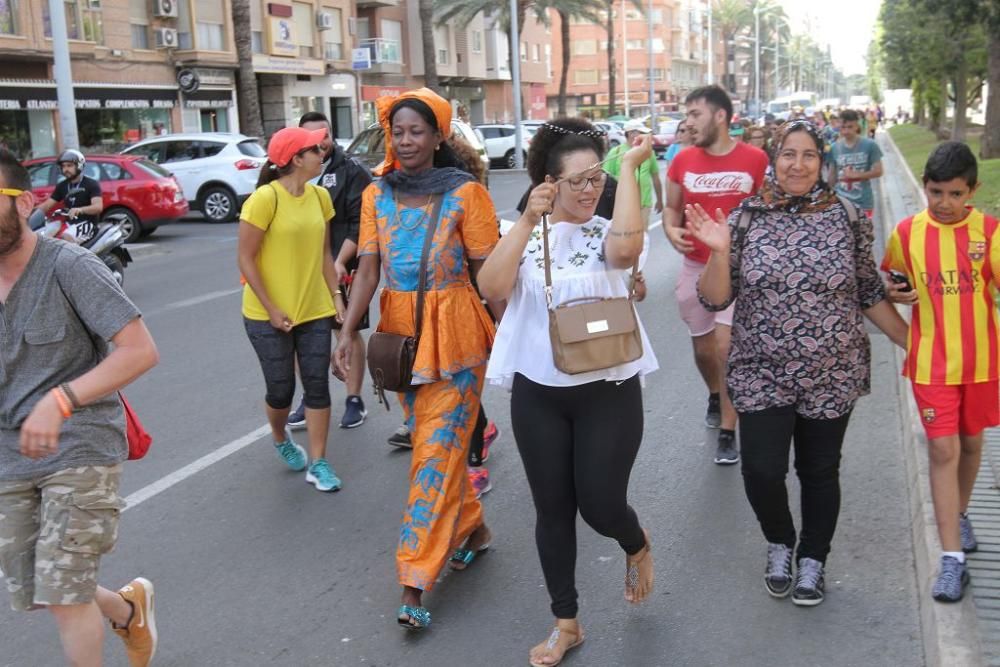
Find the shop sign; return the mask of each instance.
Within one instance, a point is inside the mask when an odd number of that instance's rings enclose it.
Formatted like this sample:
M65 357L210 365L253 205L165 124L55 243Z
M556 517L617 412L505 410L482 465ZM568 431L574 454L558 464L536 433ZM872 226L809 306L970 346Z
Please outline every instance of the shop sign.
M361 86L361 96L363 101L373 101L380 97L387 96L397 96L402 94L407 89L399 87L367 86Z
M208 90L202 89L196 93L185 95L184 102L185 108L194 109L205 109L229 107L233 106L232 95L232 90Z
M314 59L293 59L257 54L253 58L253 68L256 73L288 74L321 76L325 74L325 61Z
M352 70L366 70L371 68L371 52L367 47L352 49Z
M268 17L269 25L270 48L269 51L271 55L279 56L294 57L299 55L299 47L296 37L295 24L291 18L273 16Z
M180 90L184 93L192 93L198 90L201 84L200 76L194 69L188 68L183 68L177 71L176 77Z
M198 68L194 68L194 71L198 76L202 85L209 86L231 86L234 82L232 71L221 69Z
M161 89L77 87L74 91L75 98L74 105L76 109L104 109L113 110L136 109L173 109L176 105L176 90ZM0 86L0 110L58 110L57 92L54 86Z

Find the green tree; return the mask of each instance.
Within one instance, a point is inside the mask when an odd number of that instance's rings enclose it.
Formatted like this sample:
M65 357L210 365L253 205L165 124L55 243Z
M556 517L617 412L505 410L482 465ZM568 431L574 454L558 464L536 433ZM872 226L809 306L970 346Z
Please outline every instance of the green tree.
M731 71L730 63L735 62L736 38L745 35L752 29L753 17L751 8L747 0L715 0L712 10L713 14L713 28L722 39L725 46L725 60L724 87L733 95L737 92L735 78L736 72Z

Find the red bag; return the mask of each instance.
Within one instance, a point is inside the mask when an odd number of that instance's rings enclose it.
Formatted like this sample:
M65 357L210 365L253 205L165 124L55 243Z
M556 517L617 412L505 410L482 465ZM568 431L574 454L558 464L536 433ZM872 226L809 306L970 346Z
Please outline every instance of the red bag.
M123 407L126 419L126 431L128 446L128 460L137 460L143 458L147 453L152 443L152 437L145 429L123 394L119 391L119 397Z

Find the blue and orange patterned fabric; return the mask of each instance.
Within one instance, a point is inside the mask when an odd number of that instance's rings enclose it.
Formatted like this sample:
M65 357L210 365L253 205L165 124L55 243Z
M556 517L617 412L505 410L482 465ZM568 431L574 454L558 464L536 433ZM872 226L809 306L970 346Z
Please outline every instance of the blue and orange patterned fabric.
M459 372L485 364L493 341L494 326L471 282L468 261L485 259L499 240L496 212L487 190L477 182L469 182L443 195L440 217L429 254L428 286L425 296L423 325L413 373L414 383L423 384L450 379ZM381 317L377 330L404 335L414 335L416 302L420 262L428 220L433 208L432 200L417 208L396 207L391 186L374 182L363 193L358 255L379 255L385 284L380 297Z

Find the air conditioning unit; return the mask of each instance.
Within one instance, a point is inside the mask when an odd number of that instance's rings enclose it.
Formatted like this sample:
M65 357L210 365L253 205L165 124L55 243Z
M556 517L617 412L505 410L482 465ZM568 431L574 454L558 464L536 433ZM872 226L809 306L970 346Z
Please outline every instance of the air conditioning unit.
M154 30L155 38L155 46L159 49L163 49L176 48L178 44L178 32L176 29L166 28L157 28Z
M335 19L334 15L330 12L321 11L316 13L316 26L319 31L331 30L334 26Z
M178 2L185 0L154 0L154 15L159 18L174 18L178 17Z

